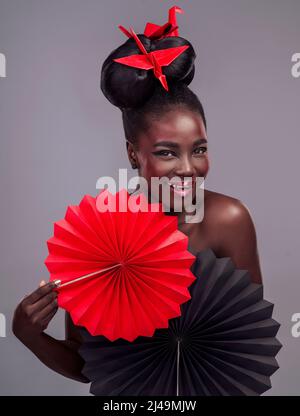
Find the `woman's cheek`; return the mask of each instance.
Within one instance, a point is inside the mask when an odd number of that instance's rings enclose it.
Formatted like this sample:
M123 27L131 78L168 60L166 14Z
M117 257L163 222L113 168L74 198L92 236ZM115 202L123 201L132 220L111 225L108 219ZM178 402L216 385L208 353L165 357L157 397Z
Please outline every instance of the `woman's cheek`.
M207 175L210 168L210 162L208 158L206 158L203 163L202 167L201 168L201 176L205 177Z
M206 164L206 175L208 172L210 167L210 163L208 158Z
M157 177L168 176L172 168L170 167L170 163L167 163L164 161L155 160L157 161L152 161L152 163L149 163L147 167L147 176L150 177Z

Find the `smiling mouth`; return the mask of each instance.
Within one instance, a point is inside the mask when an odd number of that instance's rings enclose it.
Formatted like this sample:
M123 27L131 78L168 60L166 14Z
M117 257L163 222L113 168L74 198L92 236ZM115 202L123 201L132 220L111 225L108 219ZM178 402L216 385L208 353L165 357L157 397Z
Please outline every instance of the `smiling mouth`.
M194 188L194 183L196 183L192 180L187 181L179 182L180 181L175 182L169 181L168 183L170 187L170 189L172 189L175 196L184 197L192 193L192 192Z

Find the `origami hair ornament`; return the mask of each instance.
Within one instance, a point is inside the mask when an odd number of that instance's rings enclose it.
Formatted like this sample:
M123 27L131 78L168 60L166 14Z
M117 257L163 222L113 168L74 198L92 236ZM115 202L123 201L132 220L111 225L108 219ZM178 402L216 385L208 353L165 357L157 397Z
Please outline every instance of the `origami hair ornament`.
M162 66L166 66L170 65L173 61L189 47L189 45L174 47L147 52L144 46L132 28L130 28L130 37L133 37L137 44L137 45L141 52L141 54L137 54L114 59L113 60L124 65L146 70L152 69L156 78L158 78L164 88L168 91L168 86L166 78L162 71Z
M169 16L168 21L163 25L158 25L147 21L144 31L144 35L152 40L156 40L171 36L179 36L179 33L176 18L176 13L184 13L183 9L177 6L174 6L169 9ZM132 33L121 25L118 25L119 29L128 37L132 37Z

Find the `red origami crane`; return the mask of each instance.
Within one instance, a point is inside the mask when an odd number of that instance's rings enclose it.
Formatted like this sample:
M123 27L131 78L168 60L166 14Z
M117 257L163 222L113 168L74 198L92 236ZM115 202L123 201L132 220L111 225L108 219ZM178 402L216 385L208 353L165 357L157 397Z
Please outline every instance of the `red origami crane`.
M177 6L174 6L169 9L169 17L168 22L163 25L159 25L149 22L146 25L144 31L144 35L151 39L160 39L171 36L179 36L178 28L176 18L176 12L180 13L184 13L183 9ZM118 25L119 29L128 37L132 37L131 33L125 28L121 25Z
M178 220L176 216L168 216L163 212L161 204L153 203L149 204L145 195L129 195L125 188L113 195L106 188L95 198L86 194L78 206L69 206L64 219L54 223L54 236L47 241L49 253L45 263L50 273L50 280L61 279L61 284L56 288L59 306L68 311L75 325L84 326L91 335L103 335L112 341L121 338L132 341L139 336L152 336L156 328L168 328L168 320L181 315L180 305L191 298L188 288L196 278L190 268L195 259L194 255L187 250L188 237L178 229ZM134 207L142 207L142 210L132 209L123 209L130 205ZM101 204L109 208L103 211Z
M167 82L166 77L162 72L162 66L166 66L170 65L173 61L189 47L189 45L187 45L176 47L147 52L144 46L132 28L130 28L131 34L135 40L142 54L137 54L115 59L112 59L116 62L133 67L146 70L153 69L155 75L160 81L163 87L168 91L168 86Z

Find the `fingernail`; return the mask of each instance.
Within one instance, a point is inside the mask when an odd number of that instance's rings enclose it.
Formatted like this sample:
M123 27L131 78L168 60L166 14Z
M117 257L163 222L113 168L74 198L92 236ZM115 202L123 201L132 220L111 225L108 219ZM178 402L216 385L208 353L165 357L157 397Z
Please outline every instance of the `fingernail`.
M58 279L54 281L54 283L56 287L60 286L61 282L62 281Z

